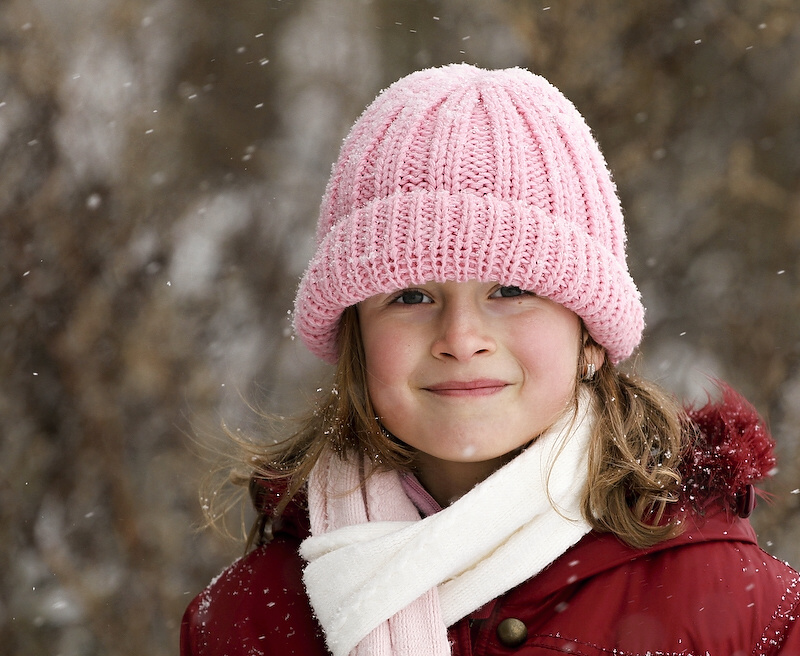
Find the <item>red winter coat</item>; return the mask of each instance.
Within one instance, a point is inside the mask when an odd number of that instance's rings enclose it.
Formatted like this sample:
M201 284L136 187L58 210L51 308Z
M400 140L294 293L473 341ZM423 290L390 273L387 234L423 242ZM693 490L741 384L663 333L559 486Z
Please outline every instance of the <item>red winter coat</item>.
M708 407L694 415L705 435L686 462L686 501L696 500L681 536L644 550L629 548L612 535L590 533L544 571L449 628L453 656L517 654L521 656L553 656L560 653L587 656L735 656L800 655L800 630L793 627L800 602L800 577L793 569L762 551L746 518L749 483L772 465L771 441L729 393L725 408ZM182 621L181 656L327 655L322 632L313 616L300 578L304 564L298 553L299 544L308 533L308 520L300 504L292 506L272 542L256 549L230 567L190 604Z

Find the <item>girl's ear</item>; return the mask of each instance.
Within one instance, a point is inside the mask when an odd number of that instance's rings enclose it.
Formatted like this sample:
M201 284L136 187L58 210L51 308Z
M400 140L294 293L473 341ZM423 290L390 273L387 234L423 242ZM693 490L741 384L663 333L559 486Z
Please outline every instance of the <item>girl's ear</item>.
M599 370L606 360L606 354L605 349L598 345L593 341L592 341L584 346L585 362L594 364L595 370Z
M583 360L586 365L594 365L594 371L599 371L606 360L606 352L604 348L595 342L595 341L584 328L583 335Z

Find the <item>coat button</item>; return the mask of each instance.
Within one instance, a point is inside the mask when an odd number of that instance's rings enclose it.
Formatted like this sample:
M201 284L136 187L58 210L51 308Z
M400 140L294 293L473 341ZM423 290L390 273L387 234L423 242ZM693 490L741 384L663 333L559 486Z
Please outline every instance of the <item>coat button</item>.
M528 632L525 624L517 618L508 618L501 621L497 628L497 636L502 645L509 647L517 647L523 644L526 640L528 636Z

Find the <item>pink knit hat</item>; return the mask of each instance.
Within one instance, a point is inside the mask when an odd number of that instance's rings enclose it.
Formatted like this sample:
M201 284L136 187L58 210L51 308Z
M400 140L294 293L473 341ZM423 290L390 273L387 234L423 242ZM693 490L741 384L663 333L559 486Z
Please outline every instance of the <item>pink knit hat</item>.
M581 317L594 340L605 348L613 364L629 356L642 337L644 308L626 265L624 224L620 204L604 159L580 113L557 89L540 77L520 68L489 71L462 64L415 72L384 90L362 114L345 140L322 201L317 232L317 249L301 281L295 301L294 328L311 351L325 361L336 363L338 322L344 309L374 295L428 282L479 280L520 287L556 301Z

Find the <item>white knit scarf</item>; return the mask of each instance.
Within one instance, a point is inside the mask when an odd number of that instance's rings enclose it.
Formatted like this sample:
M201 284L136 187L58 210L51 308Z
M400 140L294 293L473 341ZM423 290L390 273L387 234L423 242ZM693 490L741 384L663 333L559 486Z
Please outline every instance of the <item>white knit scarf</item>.
M593 419L588 394L582 394L576 418L570 413L511 461L442 511L422 519L403 489L398 472L370 472L369 462L347 462L330 453L320 458L309 479L309 507L312 535L301 544L300 553L308 563L303 573L307 593L334 656L450 655L446 627L544 569L591 530L581 515L580 502L587 477L588 447Z

